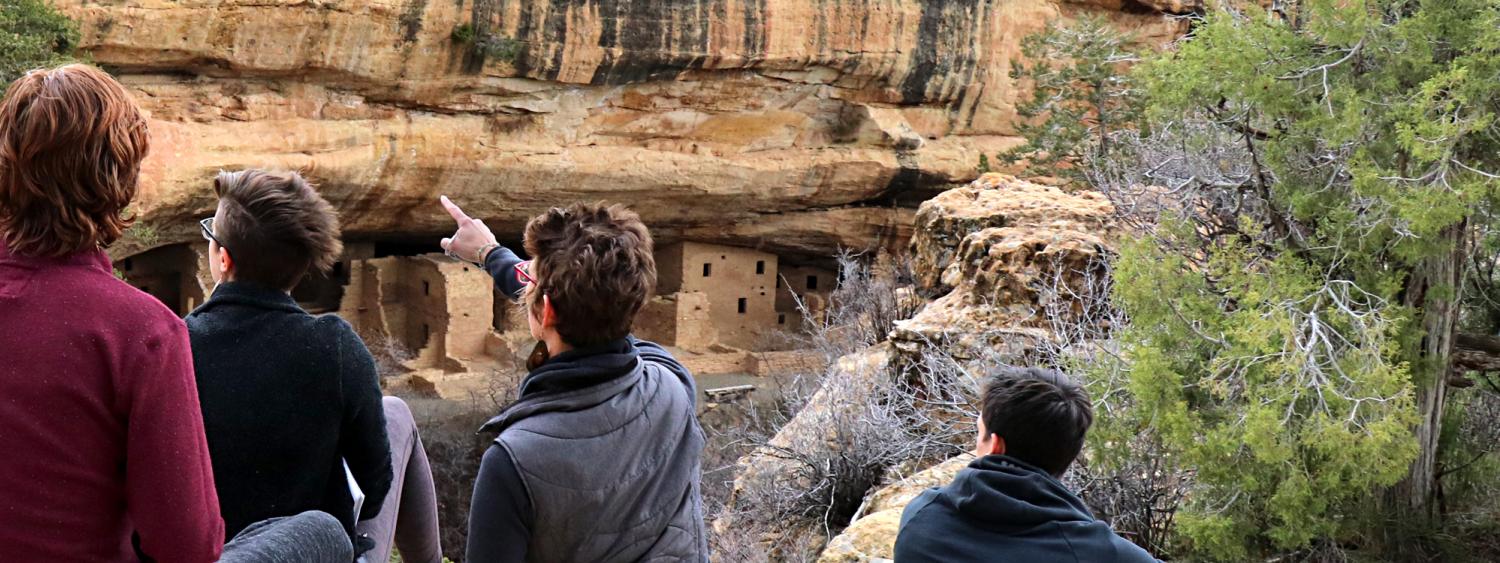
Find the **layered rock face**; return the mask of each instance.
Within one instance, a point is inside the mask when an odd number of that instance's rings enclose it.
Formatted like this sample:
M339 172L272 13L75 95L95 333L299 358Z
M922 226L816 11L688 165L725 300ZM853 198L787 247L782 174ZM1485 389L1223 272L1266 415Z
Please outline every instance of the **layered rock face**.
M839 246L869 247L908 240L911 211L896 209L973 176L978 157L1014 145L1014 102L1022 95L1007 74L1022 37L1042 29L1049 19L1102 12L1145 43L1161 44L1181 31L1180 24L1148 11L1034 0L462 0L447 3L422 0L132 0L106 3L56 0L82 26L84 51L117 74L151 113L154 144L137 210L156 236L128 240L116 256L193 238L192 219L212 211L211 177L216 170L275 165L305 170L342 213L350 237L432 236L452 229L434 200L447 193L498 231L515 232L528 217L560 201L606 199L633 204L662 237L727 242L775 251L826 255Z

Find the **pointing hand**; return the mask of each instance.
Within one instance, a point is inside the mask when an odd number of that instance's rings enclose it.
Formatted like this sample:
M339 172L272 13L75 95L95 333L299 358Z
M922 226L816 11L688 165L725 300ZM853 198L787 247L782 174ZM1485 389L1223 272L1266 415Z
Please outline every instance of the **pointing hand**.
M498 244L490 229L479 220L470 217L446 196L441 196L440 200L442 205L459 226L453 236L441 239L440 244L447 254L462 260L482 265L486 253Z

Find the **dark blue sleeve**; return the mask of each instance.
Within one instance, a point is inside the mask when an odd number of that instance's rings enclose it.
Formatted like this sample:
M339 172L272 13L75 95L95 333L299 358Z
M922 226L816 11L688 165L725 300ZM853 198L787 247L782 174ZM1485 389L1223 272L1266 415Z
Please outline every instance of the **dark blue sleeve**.
M936 489L930 489L920 494L907 505L900 519L896 538L893 548L893 560L903 563L921 563L943 561L944 558L935 556L935 551L944 551L935 544L935 535L930 533L932 530L919 514L929 507L937 497Z
M507 450L498 444L492 444L484 454L476 480L470 513L465 561L472 563L517 562L525 560L534 517L530 498L512 458Z
M523 261L514 252L502 245L491 251L485 258L485 269L495 281L495 287L503 293L517 299L520 295L525 285L518 279L514 269L517 264Z

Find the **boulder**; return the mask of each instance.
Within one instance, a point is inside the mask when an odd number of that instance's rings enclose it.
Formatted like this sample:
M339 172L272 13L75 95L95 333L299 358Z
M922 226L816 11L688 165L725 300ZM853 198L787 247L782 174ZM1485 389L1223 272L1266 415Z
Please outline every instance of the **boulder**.
M829 543L818 559L818 563L859 563L892 561L901 516L907 505L925 490L947 484L975 458L969 454L962 454L904 479L899 480L870 494L853 522Z
M994 351L1011 358L1024 357L1039 344L1050 339L1057 323L1102 322L1090 316L1109 290L1107 260L1119 231L1113 223L1113 207L1103 195L1093 192L1072 192L999 174L987 174L968 186L945 192L920 206L911 246L919 291L940 296L912 318L898 323L891 337L905 354L918 353L925 346L937 346L956 358L969 359Z

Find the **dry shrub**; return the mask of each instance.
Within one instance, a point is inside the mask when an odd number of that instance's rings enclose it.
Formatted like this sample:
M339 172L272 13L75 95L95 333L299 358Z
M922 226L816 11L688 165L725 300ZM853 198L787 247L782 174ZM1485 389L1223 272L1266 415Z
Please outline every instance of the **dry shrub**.
M378 375L382 381L403 375L407 373L406 363L415 357L412 351L399 339L391 335L366 333L360 335L374 359Z
M915 295L911 259L905 255L896 256L884 254L872 257L845 250L838 255L839 283L827 300L827 309L819 316L800 296L793 293L805 328L805 340L800 347L813 349L823 353L829 362L887 340L897 321L908 319L915 315L925 303Z
M869 372L855 373L831 368L819 373L787 374L779 378L777 398L765 405L743 405L735 422L709 432L718 463L705 463L705 482L714 474L717 487L727 487L733 476L726 474L731 456L754 451L759 462L782 468L784 472L769 480L744 479L732 503L710 503L713 520L732 521L734 525L716 529L710 546L720 560L811 560L828 540L843 529L860 508L866 494L886 481L892 467L911 465L918 460L935 461L958 453L968 438L955 431L934 431L936 419L956 420L968 415L933 416L934 407L967 409L967 402L952 398L972 395L972 379L955 364L934 369L941 364L906 366L894 361L863 366ZM896 321L911 317L922 305L910 289L912 278L907 260L887 257L868 260L846 253L839 257L842 282L830 297L828 310L818 317L804 307L807 346L823 352L830 361L865 350L887 339ZM781 432L796 417L795 431Z
M1107 522L1116 532L1159 557L1167 557L1173 550L1174 519L1190 488L1192 475L1162 445L1151 428L1124 427L1133 419L1125 388L1127 363L1119 354L1113 335L1129 321L1110 301L1113 257L1104 254L1084 267L1095 275L1076 277L1054 268L1055 276L1040 281L1045 298L1041 313L1049 322L1052 339L1038 350L1037 362L1066 371L1089 390L1095 413L1095 424L1088 447L1064 480L1083 499L1095 517Z
M453 561L461 562L465 553L469 513L473 490L482 456L493 441L495 435L476 433L480 426L514 399L519 377L513 373L491 372L486 390L472 394L468 401L458 402L455 410L438 414L430 414L419 421L424 445L432 470L438 506L442 552Z

